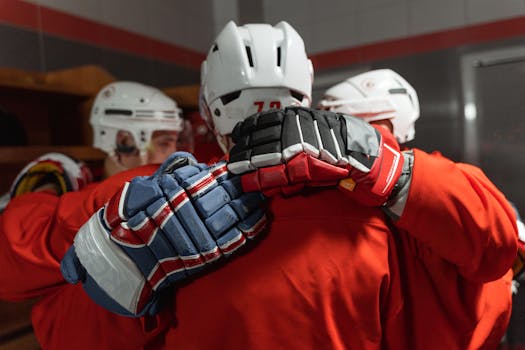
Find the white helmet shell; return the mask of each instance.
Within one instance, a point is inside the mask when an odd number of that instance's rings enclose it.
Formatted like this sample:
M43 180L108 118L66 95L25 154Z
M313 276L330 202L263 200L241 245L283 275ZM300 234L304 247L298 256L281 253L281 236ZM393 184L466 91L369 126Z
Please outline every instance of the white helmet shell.
M323 100L319 103L319 107L329 110L359 117L368 122L380 120L389 119L393 127L393 133L400 144L413 140L415 136L415 121L419 118L420 112L417 94L413 87L400 75L389 69L378 69L354 76L326 90Z
M249 24L239 27L231 20L217 37L201 67L201 115L205 118L213 118L215 131L221 135L230 134L236 123L257 112L268 109L296 105L310 106L311 102L311 92L313 77L313 66L306 54L303 41L297 32L286 22L281 22L274 26L267 24Z
M123 130L132 134L141 153L145 153L150 141L153 132L159 130L171 130L180 132L183 128L183 121L181 117L181 111L175 102L161 91L155 88L134 82L122 81L109 84L99 91L92 107L90 122L93 128L94 136L94 147L99 148L109 154L114 154L116 147L116 138L119 130Z

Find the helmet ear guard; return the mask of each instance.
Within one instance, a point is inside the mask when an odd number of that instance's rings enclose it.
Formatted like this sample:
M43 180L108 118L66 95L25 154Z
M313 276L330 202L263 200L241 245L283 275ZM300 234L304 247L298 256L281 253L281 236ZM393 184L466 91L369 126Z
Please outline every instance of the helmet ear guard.
M117 135L119 131L125 131L131 134L138 149L143 155L149 146L153 132L159 130L171 130L179 132L183 130L183 121L181 117L181 112L175 101L156 88L133 82L126 82L122 81L109 84L98 93L92 108L90 120L94 134L94 147L99 148L109 154L113 154L117 148Z
M273 27L267 24L250 24L238 27L231 20L218 35L201 67L200 113L218 136L229 135L236 124L254 113L273 108L283 108L290 105L300 105L309 106L311 102L311 91L313 76L313 65L307 57L302 39L288 23L282 21Z
M321 108L362 118L368 122L388 119L392 123L393 133L399 143L403 143L413 140L415 135L415 122L419 117L420 113L418 97L416 91L404 78L392 70L388 69L378 69L354 76L326 90L324 98L320 101L319 106Z

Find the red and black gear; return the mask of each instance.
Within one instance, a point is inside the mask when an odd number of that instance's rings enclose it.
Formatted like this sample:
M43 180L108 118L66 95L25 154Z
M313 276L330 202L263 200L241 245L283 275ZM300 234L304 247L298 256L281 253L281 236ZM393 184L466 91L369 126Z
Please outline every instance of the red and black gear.
M234 173L244 173L242 178L244 191L262 190L267 196L275 193L292 194L307 186L333 186L339 183L339 187L362 203L373 206L379 206L386 202L402 172L404 159L393 135L383 128L373 126L357 118L341 114L302 107L289 107L284 110L273 110L256 114L236 126L232 134L232 138L236 145L231 149L228 169Z

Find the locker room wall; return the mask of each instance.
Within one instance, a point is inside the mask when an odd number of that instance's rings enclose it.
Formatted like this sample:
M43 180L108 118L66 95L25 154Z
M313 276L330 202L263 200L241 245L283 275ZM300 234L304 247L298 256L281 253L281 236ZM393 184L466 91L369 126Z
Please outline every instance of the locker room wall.
M199 83L199 65L212 39L229 19L240 24L254 22L276 23L281 20L289 21L302 36L315 68L314 103L318 100L325 89L353 74L376 68L392 68L404 76L416 89L420 98L422 116L416 124L416 140L409 144L430 151L438 150L455 161L472 161L466 154L464 107L460 63L465 54L521 46L525 37L525 0L286 0L201 0L190 2L182 0L149 1L145 0L89 0L79 1L57 0L3 0L0 4L0 41L3 45L0 55L0 67L10 67L43 72L87 64L101 65L118 79L135 80L162 87ZM490 175L502 171L489 162L479 163ZM525 197L518 202L525 203Z
M417 122L417 137L414 145L429 151L437 149L455 160L464 160L463 108L459 62L463 54L473 51L516 45L525 37L525 0L322 0L250 0L201 0L197 1L97 0L74 1L62 0L4 0L0 5L0 39L4 49L0 55L0 66L42 71L47 71L85 64L96 64L102 66L118 79L136 80L161 87L199 83L199 66L212 39L229 19L240 23L289 21L301 34L315 66L314 101L318 100L323 90L352 74L372 68L392 67L408 79L419 93L423 117Z
M432 32L439 31L507 18L525 15L525 1L521 0L337 0L320 1L316 0L295 0L289 1L267 0L263 2L264 20L272 23L282 19L289 21L302 35L311 54L388 40L408 37Z
M167 0L159 1L137 0L114 0L110 1L96 0L73 1L63 0L30 0L26 2L63 11L67 13L107 24L179 45L204 53L215 35L228 20L232 19L244 23L260 21L274 23L284 19L290 22L301 33L311 53L315 53L356 46L368 43L438 31L506 18L525 15L525 0L323 0L252 0L248 2L240 0L201 0L189 2L184 0Z
M162 87L190 83L198 83L199 65L212 39L229 19L240 23L289 21L303 36L309 53L314 56L339 54L341 50L360 49L365 45L379 44L387 46L397 40L411 38L430 33L443 32L478 24L525 16L525 0L305 0L250 0L200 0L196 1L172 0L153 1L141 0L83 0L79 1L57 0L3 0L0 4L0 38L4 46L0 58L0 66L45 71L69 67L81 64L100 64L119 79L139 80ZM402 50L409 55L419 49L407 47ZM454 46L454 42L437 42L437 48L443 45ZM349 52L344 52L339 66L344 65ZM318 66L317 69L334 68L332 64Z
M87 64L99 64L118 79L135 80L162 87L199 83L199 64L214 37L229 19L239 23L288 21L299 31L315 64L314 101L318 100L324 89L351 75L374 68L392 68L407 78L416 89L420 98L422 115L416 125L416 139L411 145L430 151L437 150L457 161L465 160L465 127L460 60L466 54L523 45L525 36L525 0L248 0L110 0L32 0L28 1L2 0L0 4L0 66L44 72ZM516 179L525 175L523 167L512 168L511 155L509 151L500 163L483 162L479 165L508 193L519 183ZM16 313L21 321L13 329L4 327L5 332L0 334L0 345L13 344L12 349L27 349L36 347L29 333L28 306L22 305L25 311ZM524 214L525 199L520 191L509 194ZM499 124L491 121L490 126L498 133ZM33 346L18 346L22 341L30 342ZM516 142L517 149L523 150L523 142ZM493 77L489 74L484 77L486 84ZM0 305L4 313L10 304ZM509 128L501 128L502 133L509 132ZM11 337L10 333L20 335L25 337ZM498 94L493 98L502 98L505 94Z

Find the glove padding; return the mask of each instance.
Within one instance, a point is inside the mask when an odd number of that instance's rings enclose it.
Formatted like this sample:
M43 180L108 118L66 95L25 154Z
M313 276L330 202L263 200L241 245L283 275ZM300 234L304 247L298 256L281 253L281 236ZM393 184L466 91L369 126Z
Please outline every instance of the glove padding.
M212 165L198 164L192 156L184 152L177 152L168 159L152 177L137 177L128 183L82 226L74 240L74 244L68 251L62 261L61 269L65 279L71 283L82 281L84 289L93 300L107 309L116 313L129 316L141 316L147 313L153 315L159 311L159 299L166 290L177 282L187 280L190 275L207 267L210 263L234 252L248 240L256 237L266 226L266 218L263 206L264 200L261 193L242 193L239 176L231 176L227 171L225 161Z
M43 185L50 184L57 190L57 194L61 195L67 192L80 190L93 180L93 177L90 170L83 162L77 161L64 154L58 153L48 153L39 157L25 166L15 179L10 190L10 197L13 198L22 194L34 191Z
M242 174L242 186L245 191L263 191L266 195L295 193L306 186L331 186L339 184L339 188L361 203L372 206L378 206L385 203L397 182L402 170L403 159L396 141L392 134L380 127L376 128L358 118L336 113L300 107L289 107L284 110L272 110L256 114L237 124L232 134L232 138L235 145L230 152L228 168L232 173Z

